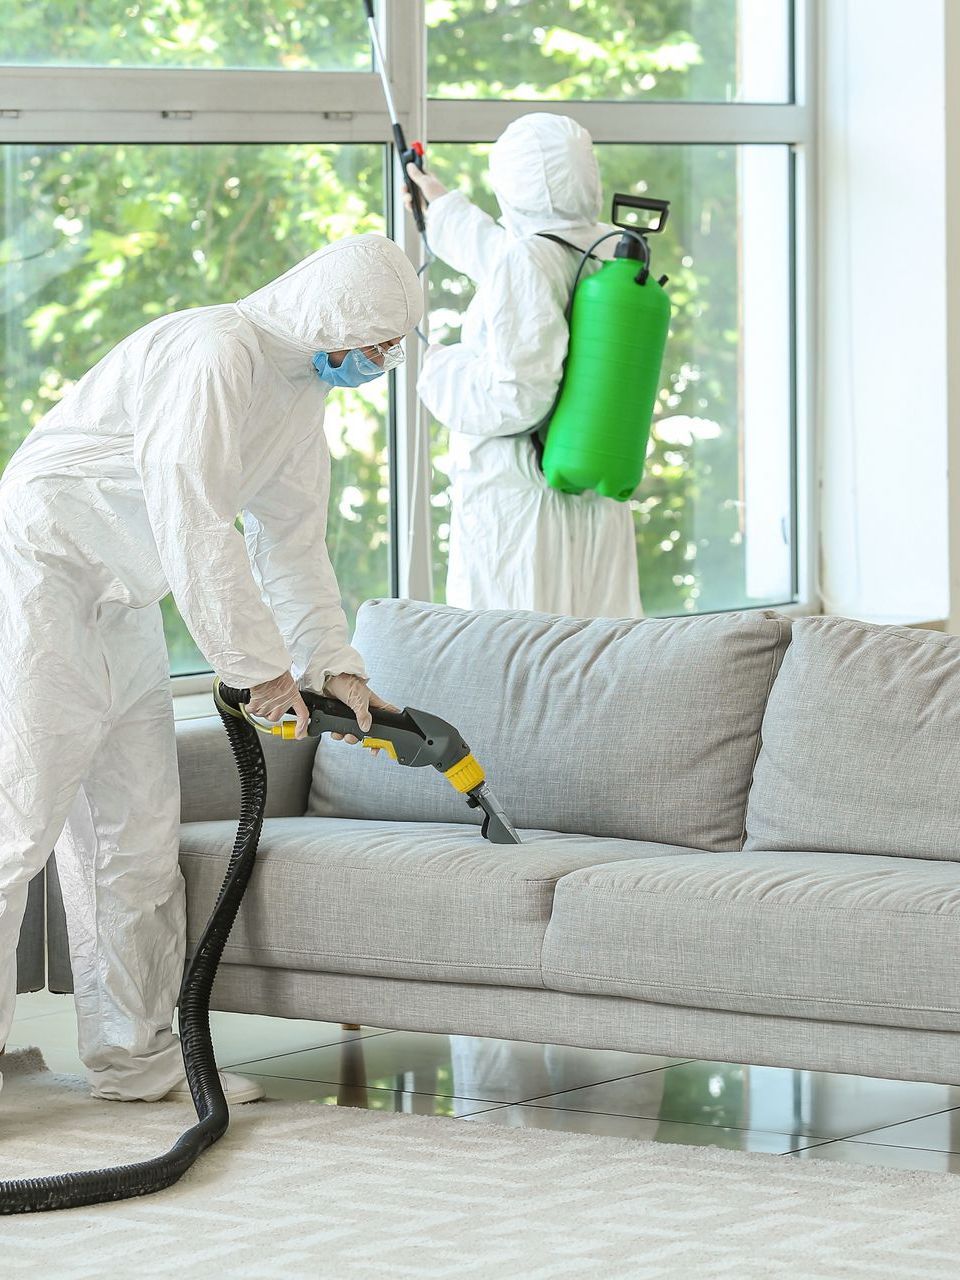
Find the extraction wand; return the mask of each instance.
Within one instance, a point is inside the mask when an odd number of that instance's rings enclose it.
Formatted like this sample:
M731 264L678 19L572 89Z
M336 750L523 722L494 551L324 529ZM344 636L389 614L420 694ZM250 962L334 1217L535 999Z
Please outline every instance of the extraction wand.
M383 751L397 764L413 767L431 766L443 775L454 789L463 794L469 807L480 809L484 815L480 834L494 844L520 844L520 837L488 786L484 769L454 726L434 714L409 707L397 712L381 708L371 708L373 723L368 733L362 732L352 711L342 702L310 690L303 690L302 695L310 713L308 736L317 737L328 732L358 737L363 748ZM242 704L239 711L262 732L286 738L295 737L295 721L287 720L268 726L251 718Z

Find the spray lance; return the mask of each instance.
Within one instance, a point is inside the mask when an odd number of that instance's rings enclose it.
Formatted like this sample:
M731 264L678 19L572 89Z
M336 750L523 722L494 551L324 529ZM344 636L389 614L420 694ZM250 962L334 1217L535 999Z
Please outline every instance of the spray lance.
M412 202L412 213L417 229L421 235L425 235L425 223L419 191L407 172L407 165L411 162L423 171L424 145L417 140L408 147L396 110L374 11L373 0L363 0L371 39L375 53L375 60L382 84L396 149L404 181Z
M217 969L255 864L266 804L267 773L259 732L292 739L295 727L291 721L265 726L248 714L249 691L226 688L217 681L214 687L215 702L231 746L240 780L240 815L233 849L217 900L188 965L179 996L179 1028L186 1074L198 1119L165 1154L127 1165L0 1182L0 1215L57 1210L148 1195L175 1184L205 1150L223 1136L229 1124L229 1110L220 1081L209 1025L210 998ZM365 736L347 705L309 690L302 693L310 712L309 736L317 737L329 731L359 736L364 747L382 749L399 764L417 767L432 765L485 816L480 833L493 843L520 843L519 837L487 786L484 771L456 729L437 716L410 708L398 713L377 709L370 732Z

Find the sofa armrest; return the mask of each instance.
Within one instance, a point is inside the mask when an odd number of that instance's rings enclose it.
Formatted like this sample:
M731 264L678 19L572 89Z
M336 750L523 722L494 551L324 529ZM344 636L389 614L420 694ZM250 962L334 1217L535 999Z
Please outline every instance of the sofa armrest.
M177 744L181 792L181 821L186 822L210 820L237 819L239 812L239 780L227 736L218 715L177 721ZM306 812L317 740L287 741L261 736L267 766L268 790L266 813L268 817L299 816Z

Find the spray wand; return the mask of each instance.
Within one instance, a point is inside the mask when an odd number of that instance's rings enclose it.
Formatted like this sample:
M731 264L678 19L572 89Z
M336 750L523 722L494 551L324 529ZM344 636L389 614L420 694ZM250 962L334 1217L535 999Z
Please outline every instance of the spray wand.
M404 181L412 203L412 212L416 227L421 234L425 235L425 224L419 191L407 172L407 165L411 162L423 171L424 146L421 142L415 141L408 147L402 127L398 119L374 12L373 0L364 0L369 30L375 53L375 60L383 88L392 129L395 147L400 161Z

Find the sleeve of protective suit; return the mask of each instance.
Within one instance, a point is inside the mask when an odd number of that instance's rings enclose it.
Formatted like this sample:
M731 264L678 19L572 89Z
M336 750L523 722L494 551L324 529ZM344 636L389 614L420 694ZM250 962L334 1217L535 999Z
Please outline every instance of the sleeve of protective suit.
M166 351L161 357L148 354L139 393L134 436L135 459L161 566L187 628L214 671L231 687L248 687L277 677L290 669L291 660L276 622L262 599L236 521L240 505L239 428L248 409L252 380L251 358L242 344L203 351Z
M487 278L495 261L507 244L507 231L458 191L449 191L428 206L426 220L428 242L433 253L457 271L467 275L478 284Z
M565 305L556 283L537 264L521 241L500 256L488 280L480 287L474 305L483 305L487 340L485 350L474 350L461 343L448 346L432 346L427 351L417 386L420 398L436 419L449 429L476 436L510 436L534 428L550 409L561 380L568 341Z
M293 449L270 484L245 506L244 526L248 552L264 598L277 621L293 658L293 672L305 687L321 690L329 676L344 673L366 677L362 658L349 644L346 618L342 609L339 589L325 541L330 484L330 461L321 425L313 433Z

